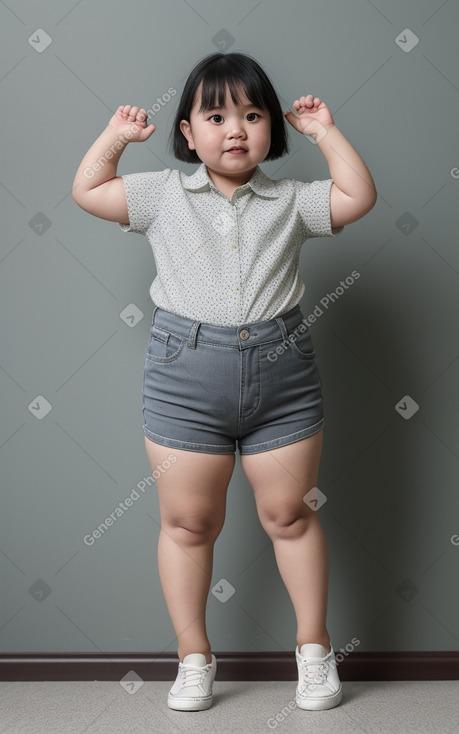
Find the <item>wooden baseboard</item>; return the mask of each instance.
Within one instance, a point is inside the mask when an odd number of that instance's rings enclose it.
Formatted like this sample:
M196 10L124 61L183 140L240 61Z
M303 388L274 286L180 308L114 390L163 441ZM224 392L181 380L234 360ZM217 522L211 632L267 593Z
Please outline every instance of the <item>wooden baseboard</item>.
M178 667L178 654L163 653L156 655L152 653L140 654L117 653L101 655L64 653L59 654L0 654L0 681L120 680L132 671L146 681L163 680L174 681ZM338 658L338 671L341 681L459 680L459 652L351 652L342 659ZM296 654L282 652L230 653L214 651L218 664L216 680L235 681L292 681L297 679Z

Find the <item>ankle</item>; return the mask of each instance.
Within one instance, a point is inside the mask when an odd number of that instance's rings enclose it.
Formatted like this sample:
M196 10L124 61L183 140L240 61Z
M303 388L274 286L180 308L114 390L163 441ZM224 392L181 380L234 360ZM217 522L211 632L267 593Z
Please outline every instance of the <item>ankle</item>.
M298 650L300 651L303 644L313 643L322 645L325 649L327 655L331 650L331 645L330 638L324 638L316 637L314 638L305 638L299 641L297 639Z
M197 648L191 650L185 650L182 655L182 651L178 652L178 656L181 663L183 663L185 657L189 654L196 653L200 653L204 655L206 659L206 664L212 663L211 653L210 649L205 650Z

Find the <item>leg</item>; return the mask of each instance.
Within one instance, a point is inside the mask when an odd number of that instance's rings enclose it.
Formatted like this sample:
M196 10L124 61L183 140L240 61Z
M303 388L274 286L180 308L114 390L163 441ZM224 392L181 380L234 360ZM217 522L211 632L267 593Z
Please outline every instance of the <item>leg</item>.
M158 444L145 437L146 452L153 470L172 453L178 458L156 481L160 505L161 523L158 545L158 565L160 578L167 606L178 640L178 653L181 663L187 654L199 652L206 655L207 662L211 662L211 647L206 633L205 614L212 573L214 543L224 524L227 488L234 468L235 455L208 454L175 449Z
M329 562L326 540L317 511L312 510L303 500L304 495L317 484L318 473L323 439L323 429L311 436L283 447L252 455L241 455L241 464L254 492L260 522L272 541L279 571L292 601L297 619L297 643L300 650L302 644L313 642L322 644L328 653L330 646L330 640L326 627Z

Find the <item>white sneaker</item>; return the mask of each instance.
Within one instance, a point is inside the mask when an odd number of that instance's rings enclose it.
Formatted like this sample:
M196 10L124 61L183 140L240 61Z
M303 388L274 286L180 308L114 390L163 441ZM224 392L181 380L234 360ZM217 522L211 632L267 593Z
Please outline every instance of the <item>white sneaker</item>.
M212 685L215 678L217 665L215 655L211 654L212 662L207 664L205 654L196 653L186 655L183 662L179 662L179 667L177 677L168 695L168 707L175 710L194 711L209 709L212 704Z
M300 652L297 644L295 653L298 669L298 685L296 691L296 703L299 708L310 710L322 710L332 708L340 703L342 696L342 685L339 679L333 646L328 654L322 645L313 643L302 644Z

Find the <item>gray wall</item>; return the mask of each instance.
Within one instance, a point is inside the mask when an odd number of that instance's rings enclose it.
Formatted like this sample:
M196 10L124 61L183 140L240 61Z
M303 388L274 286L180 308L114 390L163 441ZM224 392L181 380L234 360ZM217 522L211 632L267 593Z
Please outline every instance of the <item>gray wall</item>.
M338 126L360 152L374 177L380 197L375 208L336 239L310 239L302 249L301 272L307 288L301 303L304 313L323 312L311 328L323 381L326 417L325 443L318 486L327 498L319 510L328 540L331 564L328 627L336 651L357 637L360 651L457 650L459 638L457 579L459 552L458 487L458 295L459 83L457 41L459 6L453 2L375 0L277 0L218 2L214 0L13 2L0 5L2 73L1 266L0 448L2 505L0 550L1 594L0 644L2 652L174 652L177 648L156 568L160 517L156 491L144 446L141 391L144 357L152 310L148 289L156 273L148 240L83 212L70 196L73 179L81 159L120 103L151 107L171 86L181 92L185 78L198 59L220 47L250 53L263 65L286 103L309 91L326 100ZM238 457L228 496L226 525L216 544L212 586L225 578L236 590L223 604L211 591L207 611L209 636L214 651L294 651L296 628L293 609L278 572L270 540L259 524L253 496ZM153 117L158 129L146 143L127 146L118 174L174 167L192 173L197 167L178 162L167 154L166 143L179 93ZM312 181L330 176L318 147L289 128L293 153L261 167L270 176ZM147 488L93 546L83 541L142 481ZM335 300L328 297L354 269L361 276ZM122 317L135 304L143 317L132 327ZM420 40L411 49L412 33Z

